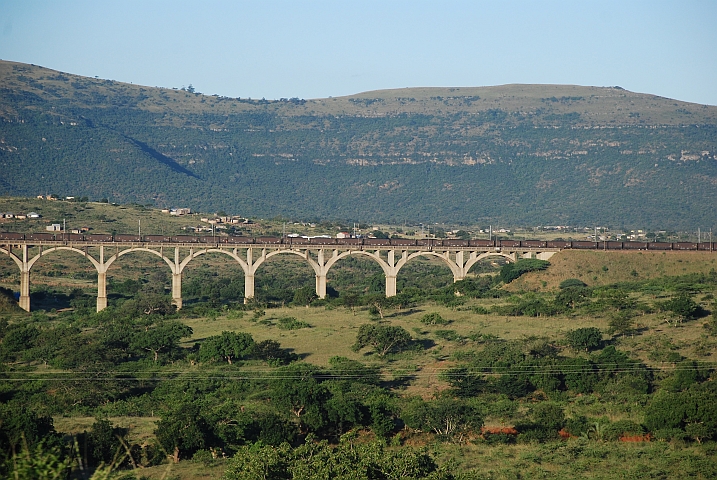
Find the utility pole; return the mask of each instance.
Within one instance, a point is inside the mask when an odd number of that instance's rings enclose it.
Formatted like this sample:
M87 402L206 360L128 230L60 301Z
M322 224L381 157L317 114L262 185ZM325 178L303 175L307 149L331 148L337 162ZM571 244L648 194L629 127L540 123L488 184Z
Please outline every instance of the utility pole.
M138 219L138 235L141 241L141 219Z

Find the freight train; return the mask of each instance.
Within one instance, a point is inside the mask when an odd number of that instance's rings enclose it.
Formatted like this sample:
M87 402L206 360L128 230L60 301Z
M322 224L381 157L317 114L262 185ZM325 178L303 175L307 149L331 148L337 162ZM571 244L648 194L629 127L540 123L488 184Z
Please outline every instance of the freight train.
M304 245L337 246L370 246L413 247L469 247L501 249L540 249L617 250L688 251L717 251L717 242L652 242L618 241L511 240L501 239L485 240L473 239L469 240L455 239L415 239L393 238L389 239L367 238L333 238L324 236L312 237L266 237L171 235L87 234L23 233L0 232L0 242L24 241L29 242L61 242L66 244L79 242L98 243L145 244L169 243L176 244L247 245L277 245L300 246Z

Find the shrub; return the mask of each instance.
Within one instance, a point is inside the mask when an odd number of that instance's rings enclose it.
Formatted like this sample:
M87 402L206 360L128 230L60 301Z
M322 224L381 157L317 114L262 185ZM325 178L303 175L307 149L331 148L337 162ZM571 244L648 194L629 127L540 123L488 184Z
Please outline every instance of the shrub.
M455 330L437 330L433 333L439 338L448 341L458 341L463 339Z
M311 325L306 322L300 321L293 317L283 317L278 320L278 328L285 330L295 330L303 328L311 328Z
M566 334L566 339L570 347L576 350L582 350L589 351L598 348L602 341L602 334L598 328L594 327L590 327L586 328L581 328L570 331Z
M535 259L523 259L513 263L509 263L503 266L500 271L499 276L502 281L507 284L518 278L525 273L546 269L551 264L547 261Z
M421 320L422 323L428 325L445 325L450 323L450 320L445 319L439 314L434 312L434 313L427 314L422 317Z
M587 284L580 280L575 278L571 278L565 280L560 283L559 287L560 289L573 288L582 288L587 287Z
M698 318L704 315L704 311L701 306L694 301L688 294L684 293L658 305L662 310L672 312L677 317L680 322Z

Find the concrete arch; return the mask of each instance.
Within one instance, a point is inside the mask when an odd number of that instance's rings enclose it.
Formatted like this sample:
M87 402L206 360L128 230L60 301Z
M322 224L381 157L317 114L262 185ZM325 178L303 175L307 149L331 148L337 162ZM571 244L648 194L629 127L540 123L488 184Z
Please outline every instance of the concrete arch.
M229 251L221 249L213 249L206 249L194 252L193 252L181 261L179 265L179 273L183 272L184 268L194 259L202 255L210 253L221 253L227 255L238 262L246 275L250 272L250 268L246 261L245 261L238 255L233 251Z
M445 255L436 252L428 251L418 251L420 252L415 252L403 258L397 262L395 269L395 274L397 274L404 265L409 261L420 256L432 256L443 260L445 264L449 267L455 278L462 278L462 274L461 270L458 265Z
M339 254L335 256L330 258L327 262L324 268L325 274L327 274L330 268L335 264L341 259L345 258L351 255L359 255L366 256L370 258L380 265L385 275L390 275L391 271L390 266L382 259L378 255L365 251L357 250L355 251L346 251Z
M491 256L501 256L505 258L510 262L516 262L516 254L510 254L499 252L486 252L474 257L469 259L464 266L464 270L466 274L471 270L469 269L478 262L482 260Z
M308 255L308 249L304 252L296 250L281 249L283 250L275 250L266 254L262 254L252 266L252 273L255 273L262 264L271 257L276 256L282 254L291 254L296 255L306 260L313 269L316 275L318 276L322 275L321 268L318 263L311 259Z
M0 253L6 254L7 255L14 260L17 265L20 269L22 272L23 264L22 260L13 253L10 251L6 249L0 248Z
M175 266L174 262L163 255L158 251L143 247L133 247L117 253L111 257L105 262L104 267L105 273L111 265L122 256L127 254L141 251L148 252L159 257L165 261L170 268L172 274L178 274L181 272L175 272Z
M29 260L27 268L29 272L31 270L32 266L42 257L53 252L62 250L66 250L75 252L87 258L93 265L99 273L102 271L102 265L93 257L86 252L82 250L73 247L65 246L58 246L43 250L33 258Z

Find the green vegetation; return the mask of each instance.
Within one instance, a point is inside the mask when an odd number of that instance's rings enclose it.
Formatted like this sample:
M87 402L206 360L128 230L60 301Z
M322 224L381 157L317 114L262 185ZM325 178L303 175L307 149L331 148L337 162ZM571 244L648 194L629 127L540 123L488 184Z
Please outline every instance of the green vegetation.
M516 263L522 276L505 285L505 267L453 284L447 267L441 288L429 272L441 272L432 262L416 262L413 278L399 282L400 295L389 300L374 291L373 265L352 262L331 282L336 294L322 300L301 295L314 281L311 270L298 263L279 263L267 269L262 289L267 295L245 306L240 300L241 284L222 263L199 264L185 288L197 292L179 312L169 303L167 280L141 263L118 270L107 311L93 313L93 297L74 287L76 264L64 268L68 284L38 286L48 310L30 313L6 310L0 322L0 448L3 477L30 477L40 471L108 478L194 478L200 474L229 478L307 478L307 472L327 478L374 478L378 475L438 479L500 478L520 475L561 477L609 478L626 472L636 478L714 475L717 416L713 404L717 340L713 329L717 275L707 262L700 263L702 272L648 277L594 286L578 281L559 254L549 263ZM515 284L545 274L556 277L553 289L515 292ZM643 270L653 258L634 253L646 262L629 268ZM619 275L619 265L610 264L604 275ZM576 265L585 260L585 253L570 254ZM681 254L682 265L696 254Z
M701 198L714 198L717 109L611 88L560 86L519 86L388 90L332 99L268 101L206 96L190 91L151 88L65 74L29 65L0 62L2 138L0 157L4 172L0 195L58 194L121 203L137 203L164 207L179 206L258 217L290 217L308 220L320 218L381 221L504 223L521 225L607 224L616 227L688 229L714 224L714 210Z

